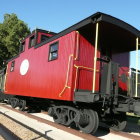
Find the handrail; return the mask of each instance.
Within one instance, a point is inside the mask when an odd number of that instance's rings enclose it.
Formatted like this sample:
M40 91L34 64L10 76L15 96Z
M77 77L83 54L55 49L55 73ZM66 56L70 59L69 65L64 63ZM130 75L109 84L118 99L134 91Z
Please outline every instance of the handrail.
M74 59L74 60L78 60L79 50L79 38L80 40L79 36L80 38L79 33L80 32L76 31L77 34L76 39L76 55Z
M59 97L61 97L66 89L67 88L71 89L70 88L72 87L68 86L68 81L70 69L71 59L73 56L73 55L72 53L69 57L68 65L66 77L66 81L64 87L60 93L59 92Z
M138 63L139 63L138 59L138 55L139 43L139 38L137 36L136 41L136 85L135 89L136 87L135 92L136 90L135 97L139 96L138 95Z
M95 69L83 66L78 66L74 64L74 67L79 68L83 68L91 70L93 70ZM100 71L96 69L95 71L98 72Z
M78 69L80 68L84 68L90 70L94 71L93 70L95 69L83 66L78 66L74 64L74 66L76 69L75 84L74 89L75 91L76 89L77 80L78 76L77 78L78 74ZM96 70L96 72L99 72L99 70Z
M98 37L99 27L99 23L96 23L96 31L95 44L94 57L94 65L93 78L93 84L92 93L96 92L95 91L96 75L96 67L97 59L97 55L98 41Z

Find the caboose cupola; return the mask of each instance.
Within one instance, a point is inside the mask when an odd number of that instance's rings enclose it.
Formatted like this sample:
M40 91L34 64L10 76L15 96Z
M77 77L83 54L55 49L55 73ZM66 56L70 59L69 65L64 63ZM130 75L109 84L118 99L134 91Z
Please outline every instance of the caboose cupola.
M20 53L24 52L24 51L36 46L36 45L41 43L47 40L56 34L56 33L40 29L37 29L33 30L31 34L29 34L26 38L22 40L20 46L20 51L19 49Z

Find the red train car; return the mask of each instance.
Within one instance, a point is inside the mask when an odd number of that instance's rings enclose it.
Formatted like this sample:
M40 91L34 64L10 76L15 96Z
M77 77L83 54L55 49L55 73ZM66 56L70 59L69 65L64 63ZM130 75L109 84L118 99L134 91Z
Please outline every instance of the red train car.
M133 70L133 74L129 74L130 70L129 65L130 57L129 53L136 49L136 41L140 36L140 32L130 25L114 17L101 13L97 13L89 17L63 31L58 34L38 29L37 29L30 35L25 38L21 43L19 55L9 60L4 80L4 84L3 88L6 95L15 95L9 100L13 107L20 106L23 110L28 101L33 98L40 99L41 102L47 99L46 102L50 102L49 113L54 119L57 122L68 126L74 123L83 131L87 133L94 133L97 129L99 124L99 120L112 125L112 128L122 130L126 125L126 118L125 111L134 112L140 115L140 103L139 99L140 95L137 84L138 82L138 70Z

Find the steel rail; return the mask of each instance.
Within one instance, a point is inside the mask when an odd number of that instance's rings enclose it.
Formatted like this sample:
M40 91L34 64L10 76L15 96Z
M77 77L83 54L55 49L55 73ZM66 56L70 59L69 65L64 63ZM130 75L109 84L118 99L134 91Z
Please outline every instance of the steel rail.
M22 140L17 136L11 131L4 126L5 125L0 124L0 135L6 140Z

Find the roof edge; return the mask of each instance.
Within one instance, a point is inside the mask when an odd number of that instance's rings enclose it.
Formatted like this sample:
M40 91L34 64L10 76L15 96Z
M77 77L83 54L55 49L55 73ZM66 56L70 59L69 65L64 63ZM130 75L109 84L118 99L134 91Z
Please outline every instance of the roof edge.
M110 15L105 14L100 12L97 13L102 16L98 19L97 20L98 22L102 20L103 21L113 24L126 30L130 32L135 35L135 36L140 37L140 31L133 26L129 24L128 23L123 21L123 20L117 18Z
M96 12L96 13L88 17L73 25L68 28L65 29L52 37L45 41L41 43L36 45L35 48L41 47L41 46L58 38L63 36L64 35L69 33L75 30L77 30L82 27L92 22L92 23L96 23L102 21L103 21L113 24L130 32L136 36L136 37L140 37L140 31L131 25L117 18L110 15L108 15L104 13L100 12Z

